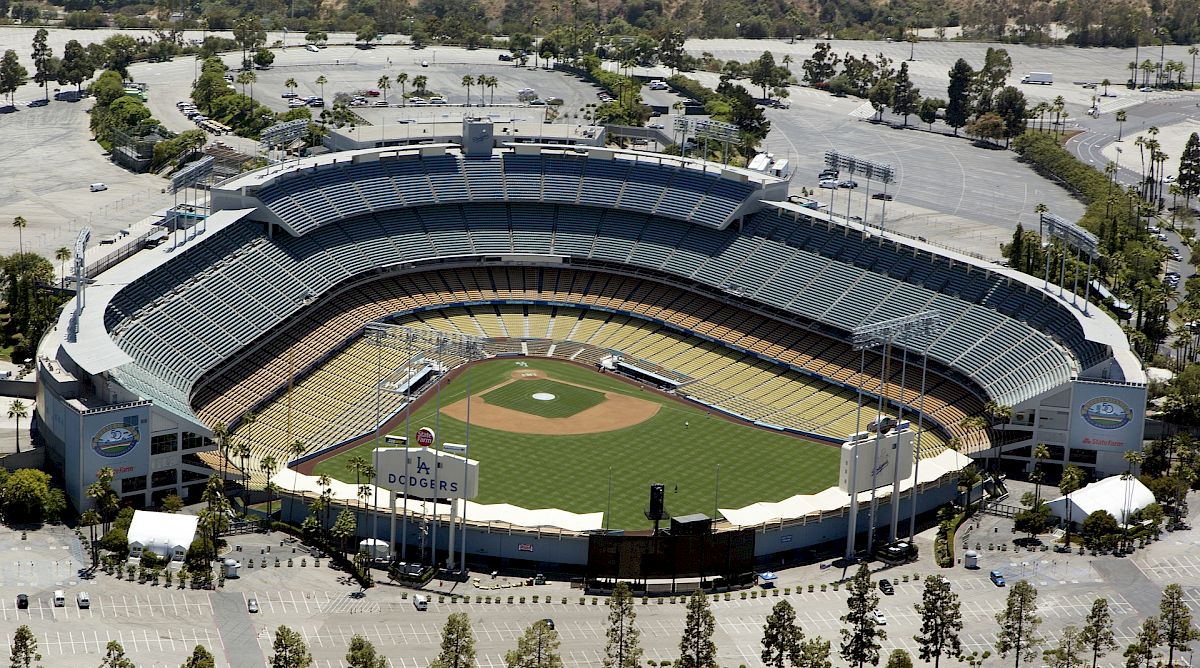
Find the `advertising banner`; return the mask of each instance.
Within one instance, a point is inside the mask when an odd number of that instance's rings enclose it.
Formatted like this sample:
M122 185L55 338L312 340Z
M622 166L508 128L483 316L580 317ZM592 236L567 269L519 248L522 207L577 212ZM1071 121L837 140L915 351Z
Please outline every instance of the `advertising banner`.
M106 409L83 414L81 431L82 471L84 479L91 479L100 468L111 467L118 479L149 474L150 407L147 403L114 410Z
M1144 408L1146 404L1146 390L1144 386L1125 385L1114 383L1098 383L1079 380L1073 383L1069 443L1070 447L1083 449L1121 451L1140 447L1144 428Z
M478 493L478 462L461 456L425 447L413 448L376 448L375 455L378 459L378 486L408 496L430 499L474 499Z

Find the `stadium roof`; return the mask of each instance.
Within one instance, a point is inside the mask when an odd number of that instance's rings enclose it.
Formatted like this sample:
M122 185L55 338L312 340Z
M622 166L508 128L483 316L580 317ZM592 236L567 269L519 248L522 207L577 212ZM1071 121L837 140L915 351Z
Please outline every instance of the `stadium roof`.
M720 508L719 512L732 525L745 527L762 525L766 523L792 520L816 514L834 511L849 507L850 495L835 486L813 495L797 495L778 502L761 502L735 509ZM972 462L970 458L952 450L947 450L934 457L921 459L919 466L919 484L926 484L937 480L950 473L959 471ZM914 478L910 476L900 483L902 493L912 488ZM870 502L870 490L858 494L858 504ZM891 484L880 488L880 494L886 498L891 492Z
M1093 483L1071 494L1069 499L1065 496L1061 496L1047 503L1052 514L1065 520L1067 513L1067 504L1071 505L1071 520L1078 524L1095 511L1105 510L1120 523L1125 523L1126 510L1132 514L1155 502L1154 494L1136 477L1113 476Z

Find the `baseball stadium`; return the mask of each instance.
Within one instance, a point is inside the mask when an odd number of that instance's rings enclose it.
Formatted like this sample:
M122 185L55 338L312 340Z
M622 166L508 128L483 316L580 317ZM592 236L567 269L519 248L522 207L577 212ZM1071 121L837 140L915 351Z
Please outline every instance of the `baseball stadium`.
M1049 443L1060 465L1076 462L1097 476L1123 468L1121 453L1140 446L1146 378L1119 325L1100 308L1057 287L998 265L790 201L788 178L762 171L643 151L537 143L533 138L494 135L486 119L464 119L458 143L376 147L287 161L214 184L205 221L94 275L80 275L77 293L39 349L38 427L77 507L100 466L113 466L125 503L153 507L168 493L195 498L214 469L235 469L251 488L308 498L326 492L340 504L374 506L377 522L359 522L360 535L414 546L432 525L434 551L455 551L454 533L436 528L459 519L463 560L584 567L596 536L645 535L662 520L702 517L712 535L743 531L759 561L843 541L849 532L877 529L875 503L896 518L925 517L957 496L958 471L974 459L988 470L1024 470L1032 443ZM379 453L408 447L426 429L438 472L472 461L471 495L423 495L387 482L414 478L383 466ZM891 430L909 433L916 464L869 483L843 484L849 441ZM863 344L861 333L923 313L937 320L936 328ZM119 427L136 445L115 451L96 439ZM1011 408L1001 431L979 423L997 405ZM1098 402L1121 410L1101 421L1078 409ZM281 504L291 521L304 519L305 505ZM648 492L661 484L660 513Z

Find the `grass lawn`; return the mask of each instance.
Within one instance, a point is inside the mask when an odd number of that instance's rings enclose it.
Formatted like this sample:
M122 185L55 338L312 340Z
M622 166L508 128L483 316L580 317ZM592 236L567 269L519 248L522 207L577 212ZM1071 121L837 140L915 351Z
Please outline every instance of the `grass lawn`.
M531 379L517 381L483 394L482 397L490 404L548 418L566 418L597 405L604 401L603 393L547 379ZM538 393L555 395L553 400L540 400L531 396Z
M480 504L505 502L529 508L555 507L574 512L605 512L611 475L611 528L632 530L652 526L644 517L651 482L665 483L667 509L673 516L699 512L712 516L715 507L739 507L759 501L778 501L796 494L817 492L836 484L838 449L770 431L748 427L707 415L703 408L686 405L583 367L550 359L490 359L473 367L442 392L441 402L448 405L466 396L468 383L475 397L507 379L523 366L544 371L549 378L585 385L602 392L620 392L664 405L654 417L638 425L605 433L565 436L526 435L471 426L470 457L480 461ZM437 414L433 397L411 417L408 433L422 426L435 427L440 441L465 443L465 423ZM356 453L370 459L373 443L318 463L315 472L353 483L354 475L346 465ZM527 392L529 380L511 384ZM716 497L718 466L720 497ZM393 433L407 435L404 426Z

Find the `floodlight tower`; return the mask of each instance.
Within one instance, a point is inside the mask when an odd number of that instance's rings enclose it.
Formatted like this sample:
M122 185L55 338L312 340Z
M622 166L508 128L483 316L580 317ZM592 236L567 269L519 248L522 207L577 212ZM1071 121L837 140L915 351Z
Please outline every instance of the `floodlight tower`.
M859 397L856 421L856 434L861 433L863 389L862 384L865 371L865 354L868 349L883 345L873 456L868 539L867 552L873 551L877 504L877 481L879 448L883 430L879 428L878 420L883 414L885 386L890 375L888 369L892 357L891 348L897 344L910 344L919 338L926 340L922 356L922 375L918 414L918 431L914 442L913 501L913 516L910 520L915 520L915 498L919 468L920 439L923 428L925 385L928 349L944 325L940 311L930 310L860 326L852 331L852 342L854 349L860 351ZM854 460L850 466L850 507L846 557L851 558L855 554L858 511L858 496L856 476L859 453L857 447L853 453ZM891 498L892 512L890 532L892 541L896 541L899 509L899 468L897 464L893 469L892 494ZM903 421L903 398L906 382L908 345L902 345L902 362L899 423ZM916 524L910 521L910 536Z
M1078 260L1082 255L1087 255L1087 269L1085 281L1085 292L1082 310L1086 316L1089 312L1088 305L1090 298L1090 278L1093 261L1100 256L1099 241L1094 235L1079 226L1051 213L1042 212L1039 216L1039 237L1047 233L1053 238L1059 239L1067 249L1074 249ZM1065 264L1066 252L1060 257L1059 298L1063 297L1065 278ZM1077 300L1078 264L1076 264L1072 288L1072 305L1078 306ZM1044 277L1044 289L1049 292L1048 283L1049 255L1047 252Z
M884 185L881 215L879 227L881 231L885 229L886 206L888 185L894 182L895 176L895 171L891 165L868 160L830 148L825 153L825 165L832 169L848 171L850 175L861 174L867 178L867 187L864 197L864 209L863 222L864 230L869 221L869 208L871 183L875 180L882 181ZM850 216L850 192L847 196L847 220ZM833 190L831 190L830 213L833 213Z

